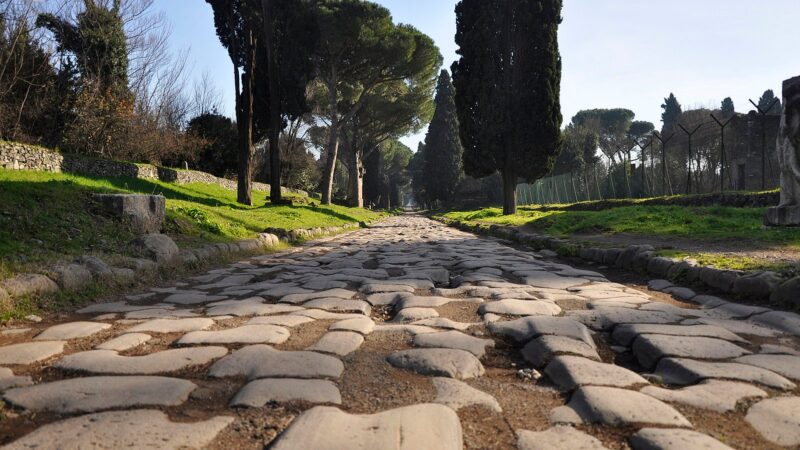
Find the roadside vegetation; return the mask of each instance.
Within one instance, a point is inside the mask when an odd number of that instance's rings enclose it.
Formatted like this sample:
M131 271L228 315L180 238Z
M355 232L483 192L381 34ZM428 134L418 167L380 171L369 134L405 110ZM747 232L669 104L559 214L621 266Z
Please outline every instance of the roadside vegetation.
M0 279L38 267L42 264L61 258L86 254L123 254L127 243L135 237L117 222L99 214L92 198L92 193L129 193L162 194L167 198L166 231L182 248L209 242L226 242L252 238L270 228L289 230L304 228L327 227L368 222L380 217L382 213L334 205L321 207L316 200L303 197L291 197L293 205L273 206L267 203L268 192L254 191L254 207L236 203L236 192L208 184L175 185L158 181L127 178L99 178L58 173L0 170Z

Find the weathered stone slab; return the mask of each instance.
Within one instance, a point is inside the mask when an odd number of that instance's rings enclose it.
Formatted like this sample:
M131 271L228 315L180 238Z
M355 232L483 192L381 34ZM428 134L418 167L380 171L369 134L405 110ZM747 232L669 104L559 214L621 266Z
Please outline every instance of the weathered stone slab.
M678 429L644 428L638 432L629 439L631 446L634 450L732 450L732 448L709 436L695 431Z
M179 310L164 308L152 308L154 309L139 310L126 313L124 318L133 320L146 319L171 318L177 319L178 318L186 318L197 317L200 315L184 309ZM99 320L96 317L95 320Z
M752 322L764 326L779 330L796 336L800 336L800 315L793 313L782 311L774 311L754 316L748 320Z
M317 404L323 403L338 404L342 402L341 395L336 385L330 381L326 380L282 379L261 379L249 383L240 390L230 403L230 407L238 407L242 406L258 408L272 402L285 402L302 401Z
M436 318L432 318L424 319L412 322L411 324L414 325L426 326L431 327L449 329L464 331L471 327L480 324L474 323L465 323L457 322L447 318L438 317Z
M556 355L576 355L595 360L600 361L600 357L595 349L582 341L566 337L547 335L530 341L521 351L522 356L529 362L538 368L546 366Z
M489 302L481 306L479 310L480 314L492 313L504 315L530 316L539 315L554 316L561 313L561 308L554 303L544 301L508 299Z
M93 199L97 201L105 213L110 215L131 229L135 234L160 233L166 214L165 206L166 201L164 196L158 195L126 194L93 194Z
M132 411L116 411L85 415L45 425L6 446L8 450L44 449L80 450L88 448L149 448L170 449L203 448L209 445L214 438L233 421L234 417L216 417L202 422L190 423L181 423L171 422L163 412L151 410L136 410Z
M420 450L424 449L451 450L462 450L463 442L461 425L457 414L447 406L432 404L421 404L391 410L371 415L351 415L332 407L316 407L304 413L294 420L288 429L278 437L273 445L272 450L293 450L300 449L333 450L341 449L356 450L390 449L401 450Z
M715 308L705 311L706 315L711 318L730 319L743 319L754 315L771 311L769 308L759 307L735 303L725 303Z
M750 352L727 341L704 337L670 336L649 334L641 335L634 341L632 349L637 359L643 367L650 369L654 368L658 361L664 357L677 357L707 360L726 360L749 354Z
M439 313L435 309L429 308L406 308L397 312L391 322L410 322L427 319L439 317Z
M568 317L578 320L596 330L610 330L616 326L621 324L636 323L661 324L675 324L680 322L684 319L679 315L657 311L650 311L616 307L604 307L586 311L579 310L567 312Z
M209 316L215 316L230 315L240 317L258 316L288 313L304 309L302 307L284 304L265 304L263 298L259 297L254 297L243 300L231 300L215 303L205 312Z
M368 316L371 312L371 308L370 304L362 300L349 300L334 298L320 298L304 303L304 308L315 309L319 309L327 311L340 312L356 312Z
M33 411L49 411L58 413L95 412L110 409L149 406L174 406L182 404L196 387L194 383L184 380L174 378L143 376L118 376L114 377L90 377L69 379L9 390L3 396L4 400L19 407Z
M731 332L721 327L710 325L672 325L650 324L623 324L614 328L612 335L615 342L625 346L630 346L637 336L645 334L652 335L682 336L715 338L733 342L737 342L747 344L746 340Z
M75 339L87 337L106 329L111 328L110 324L91 322L70 322L49 327L36 336L33 340L56 341Z
M649 383L643 378L634 372L619 366L604 363L577 356L564 355L555 357L545 370L545 374L550 378L553 383L566 390L572 390L581 386L593 385L621 387L627 387Z
M348 313L341 313L331 312L319 309L303 309L289 314L292 315L297 315L319 320L334 320L339 321L348 319L364 317L364 314Z
M439 330L426 326L409 324L377 324L373 332L406 332L412 335L431 333L437 333Z
M228 297L220 295L212 295L199 291L190 292L174 293L163 300L168 303L183 305L198 305L225 300Z
M145 322L135 326L127 331L132 332L174 333L181 332L186 332L203 330L211 327L215 323L212 319L206 318L189 318L185 319L156 319Z
M280 316L256 317L249 320L246 325L274 325L286 327L293 327L314 321L315 319L308 317L296 315L282 315Z
M757 355L748 355L734 360L738 362L763 368L779 374L785 377L796 381L800 380L800 356L790 355L768 354L761 354Z
M551 421L555 423L584 423L589 424L596 423L614 426L623 426L644 424L683 427L691 427L691 423L681 414L670 406L656 399L634 391L619 388L590 386L580 388L574 393L566 406L558 407L551 412Z
M563 425L559 425L542 432L535 432L524 430L517 430L517 450L563 450L571 449L582 450L608 450L599 440L589 435L570 426Z
M246 325L239 327L230 329L211 331L196 331L188 333L178 340L177 344L181 345L202 344L279 344L284 342L289 339L290 335L289 331L285 328L273 325Z
M532 271L521 277L523 283L536 287L556 289L566 289L572 287L580 286L589 283L590 280L582 278L564 277L549 272L541 271Z
M209 375L217 378L243 376L249 380L261 378L329 378L334 379L340 377L344 369L342 362L335 357L307 351L280 351L266 345L250 345L237 351L215 363L209 371Z
M4 391L11 388L18 387L28 386L34 383L30 376L16 376L11 369L2 367L0 367L0 392Z
M507 336L519 342L526 342L533 338L545 335L554 335L578 339L595 348L596 346L588 329L585 325L569 318L562 317L530 316L511 321L495 322L488 325L489 331L494 334L499 334Z
M689 325L704 324L716 326L723 328L733 333L738 334L750 335L766 337L778 336L778 331L764 326L758 325L749 321L722 319L701 318L699 319L689 319L682 322L683 325Z
M679 389L666 389L654 386L647 386L639 391L643 393L667 402L684 404L699 408L722 412L732 411L736 409L737 403L746 398L768 397L766 392L752 385L738 382L707 380L699 384Z
M472 354L464 350L431 348L433 349L414 349L395 352L389 355L387 359L390 364L396 367L406 369L423 375L444 376L459 379L465 379L477 377L484 374L484 368L478 359Z
M116 374L147 375L172 372L193 366L205 364L228 353L225 347L193 347L187 348L166 350L141 356L119 356L116 351L104 350L94 350L81 352L65 356L53 365L60 369L100 374Z
M784 446L800 446L800 397L780 397L761 401L750 408L745 419L752 426L765 438L771 442Z
M368 295L365 300L373 306L382 306L391 305L395 303L401 299L405 297L413 295L413 294L405 292L391 292L387 293L380 293Z
M329 298L350 299L355 296L356 292L344 289L339 289L337 288L323 291L285 295L280 299L280 303L300 304L311 300L323 298Z
M38 274L22 274L0 281L0 289L2 289L10 296L16 298L30 295L54 293L59 291L59 286L52 280L44 275Z
M350 331L359 333L363 335L368 335L374 330L375 324L373 320L368 317L363 317L361 318L347 319L333 324L329 329L332 331Z
M365 294L387 293L394 292L402 292L413 293L415 292L415 288L411 286L403 284L377 283L369 283L361 286L360 291Z
M322 336L322 338L306 350L334 354L340 356L345 356L357 350L364 343L364 337L359 333L347 331L331 331Z
M494 347L495 343L492 339L482 339L471 336L455 330L450 331L416 335L413 341L414 345L421 347L436 348L458 349L467 351L480 358L485 355L486 347Z
M487 393L474 388L463 382L449 378L433 378L432 382L437 392L437 395L433 402L447 406L456 411L464 407L476 405L484 407L498 413L503 411L496 399Z
M79 314L91 314L114 313L121 313L141 310L152 309L154 306L132 305L125 302L115 302L113 303L102 303L88 306L76 311Z
M66 342L62 341L48 341L44 342L33 342L14 344L0 347L0 364L10 365L17 364L29 364L43 360L62 353Z
M655 373L661 377L667 384L686 385L695 384L700 381L714 378L744 381L757 383L778 389L787 390L796 388L795 384L783 377L771 371L757 367L740 363L708 362L677 358L664 358L658 363Z
M152 336L142 333L127 333L97 345L95 348L99 350L111 350L120 352L134 348L150 340Z

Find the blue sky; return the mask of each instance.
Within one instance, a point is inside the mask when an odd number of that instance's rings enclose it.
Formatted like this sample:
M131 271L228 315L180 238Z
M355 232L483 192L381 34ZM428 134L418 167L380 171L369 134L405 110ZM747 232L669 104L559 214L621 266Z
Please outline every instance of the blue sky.
M684 107L716 106L727 96L732 97L738 111L748 112L748 98L756 100L765 89L773 89L779 97L782 80L800 74L800 35L797 31L800 14L800 0L565 0L559 40L564 63L562 85L562 110L566 123L580 109L622 107L632 109L639 119L660 124L660 105L670 92L674 92ZM207 71L226 97L226 114L233 115L233 85L231 65L214 32L211 8L202 0L155 0L154 8L165 12L173 30L171 43L174 51L188 51L194 77ZM396 21L413 25L433 38L439 46L447 67L456 59L454 0L378 0L391 11ZM402 139L414 150L424 133Z

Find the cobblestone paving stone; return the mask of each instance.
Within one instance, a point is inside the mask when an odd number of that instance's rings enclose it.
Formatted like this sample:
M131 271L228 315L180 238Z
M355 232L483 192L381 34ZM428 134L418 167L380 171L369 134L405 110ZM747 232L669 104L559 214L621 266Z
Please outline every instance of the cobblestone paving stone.
M301 449L562 449L774 449L800 446L800 316L704 295L694 296L661 280L618 283L614 275L589 267L574 267L549 252L537 253L451 229L416 215L395 216L371 227L277 253L253 257L142 292L84 307L74 314L17 329L0 329L0 444L12 448L122 448Z

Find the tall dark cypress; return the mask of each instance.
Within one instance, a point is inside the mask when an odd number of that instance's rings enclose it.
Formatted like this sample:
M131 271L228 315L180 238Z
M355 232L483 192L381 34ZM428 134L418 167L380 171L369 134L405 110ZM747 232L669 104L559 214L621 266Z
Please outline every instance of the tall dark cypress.
M462 148L459 136L458 121L454 97L455 91L449 74L446 70L442 70L438 82L435 100L435 112L425 140L426 153L423 171L426 190L430 200L439 201L446 205L454 203L457 188L463 178L462 161Z
M562 0L463 0L456 6L457 22L456 42L460 48L458 52L461 57L452 67L461 139L464 150L464 166L467 174L477 177L483 177L499 171L503 177L504 214L516 213L516 186L520 178L535 180L549 173L562 146L560 96L561 60L558 45L558 30L561 20Z

